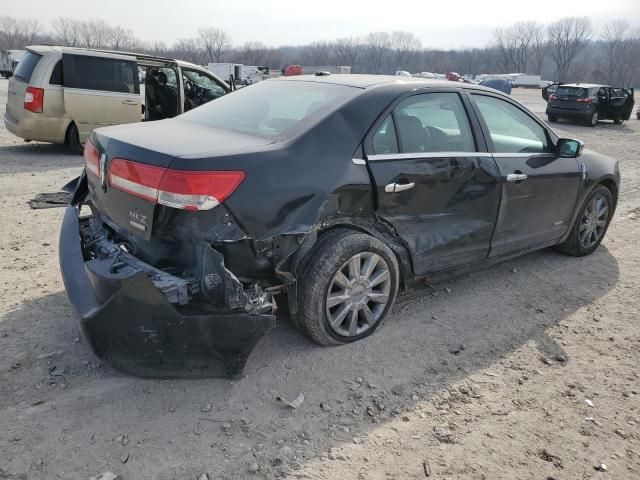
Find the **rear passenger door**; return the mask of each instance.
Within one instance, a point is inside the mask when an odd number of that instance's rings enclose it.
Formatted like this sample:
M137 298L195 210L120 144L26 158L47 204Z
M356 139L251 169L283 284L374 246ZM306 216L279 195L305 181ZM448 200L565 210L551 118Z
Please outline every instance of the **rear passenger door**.
M499 215L491 243L491 256L498 256L549 244L559 239L568 229L574 211L582 176L582 171L577 159L560 157L549 133L540 121L534 118L520 107L504 98L486 93L472 93L471 97L476 108L489 145L499 169L502 195Z
M63 53L63 78L65 110L77 125L80 136L80 141L84 142L93 129L100 127L141 121L141 103L137 62L129 56L108 54L87 51L80 54Z
M468 116L468 107L456 89L426 93L414 94L398 101L373 129L365 142L367 161L375 183L377 202L377 214L390 224L405 242L412 256L415 274L420 275L481 260L488 255L491 237L497 217L500 195L498 183L499 172L483 141L477 141L473 130L478 128L477 120Z

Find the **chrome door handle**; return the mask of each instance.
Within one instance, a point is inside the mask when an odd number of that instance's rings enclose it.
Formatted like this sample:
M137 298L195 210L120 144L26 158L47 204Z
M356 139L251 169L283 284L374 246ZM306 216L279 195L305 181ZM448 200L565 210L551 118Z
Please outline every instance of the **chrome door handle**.
M410 183L402 183L404 184L393 183L387 184L385 187L385 192L388 193L396 193L406 191L412 189L415 185L414 181Z
M120 103L127 105L137 105L138 103L137 101L133 100L122 100L122 102Z
M518 174L514 173L512 174L508 174L506 178L507 182L517 182L525 180L528 178L527 174Z

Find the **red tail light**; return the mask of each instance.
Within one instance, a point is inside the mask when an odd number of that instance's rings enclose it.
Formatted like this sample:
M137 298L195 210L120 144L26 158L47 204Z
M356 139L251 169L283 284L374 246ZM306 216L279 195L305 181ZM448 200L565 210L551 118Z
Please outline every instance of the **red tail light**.
M24 108L29 111L36 113L42 113L43 109L44 89L32 87L28 86L26 90L24 102Z
M549 100L556 100L557 98L558 97L554 94L552 94L549 98Z
M86 169L100 179L100 158L99 153L96 147L88 140L87 140L84 147L84 157L85 161Z
M592 103L592 98L578 98L576 101L580 103Z
M231 195L245 178L245 173L241 171L187 171L175 170L142 164L123 159L116 158L110 162L109 171L109 182L110 186L145 200L175 208L190 210L208 210L221 203Z

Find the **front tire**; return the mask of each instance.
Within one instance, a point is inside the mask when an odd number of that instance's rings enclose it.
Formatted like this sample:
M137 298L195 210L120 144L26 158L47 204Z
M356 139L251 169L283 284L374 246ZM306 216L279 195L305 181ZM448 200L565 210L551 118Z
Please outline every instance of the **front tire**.
M348 230L343 230L320 244L304 271L301 280L299 315L301 326L313 341L323 346L338 345L354 342L370 335L382 325L397 296L399 281L399 270L397 260L394 254L384 243L369 235Z
M619 125L623 124L624 120L620 118L616 118L618 119L614 119L614 123L617 125Z
M570 234L564 242L556 247L561 251L570 255L577 256L583 256L588 255L595 251L602 241L605 235L611 220L614 208L614 202L611 192L605 187L601 185L594 189L584 202L574 224Z

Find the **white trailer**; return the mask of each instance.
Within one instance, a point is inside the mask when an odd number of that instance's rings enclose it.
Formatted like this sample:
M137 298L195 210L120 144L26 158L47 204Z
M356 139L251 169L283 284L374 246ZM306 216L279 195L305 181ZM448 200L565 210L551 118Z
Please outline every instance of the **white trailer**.
M262 80L263 80L263 74L257 66L253 66L231 63L208 63L207 69L229 83L233 77L233 82L238 85L250 85Z
M215 75L229 83L236 83L242 80L243 72L243 64L227 63L208 63L207 68L210 72L214 73Z
M19 61L26 52L25 50L5 50L0 52L0 75L5 78L8 78L12 76L16 68Z

